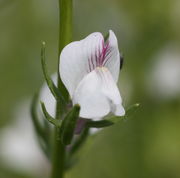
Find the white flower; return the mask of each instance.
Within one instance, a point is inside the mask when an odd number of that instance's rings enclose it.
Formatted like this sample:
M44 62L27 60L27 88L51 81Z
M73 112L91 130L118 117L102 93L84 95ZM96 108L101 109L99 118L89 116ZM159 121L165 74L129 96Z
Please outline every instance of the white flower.
M116 83L118 81L120 66L120 56L118 47L118 43L114 32L110 30L108 39L105 41L103 36L101 33L97 32L91 34L84 39L80 41L76 41L71 43L64 48L60 56L60 76L64 84L67 89L74 104L80 104L81 108L80 112L80 116L84 118L93 118L91 119L101 118L111 112L118 116L121 116L125 114L125 111L122 105L122 100L118 89Z
M154 57L152 60L153 61L151 71L150 69L149 73L145 79L147 84L147 89L155 98L156 99L174 99L179 97L180 95L180 53L176 46L171 44L169 44L161 49Z
M3 163L4 165L8 165L8 168L10 169L16 170L21 172L22 170L36 177L45 177L45 176L49 171L50 166L48 161L45 158L42 152L39 148L36 141L35 137L35 133L33 133L33 127L29 113L30 99L26 99L17 104L13 113L12 112L11 124L5 128L1 128L0 133L0 159Z

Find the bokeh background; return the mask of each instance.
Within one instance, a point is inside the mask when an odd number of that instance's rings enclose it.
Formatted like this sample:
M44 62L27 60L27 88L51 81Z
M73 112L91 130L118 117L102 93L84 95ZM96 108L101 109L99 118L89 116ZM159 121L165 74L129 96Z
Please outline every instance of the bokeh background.
M78 40L83 38L92 32L99 31L105 34L110 28L116 33L119 43L120 49L124 56L125 60L123 68L120 74L119 87L126 107L137 102L141 104L141 106L137 113L131 119L101 131L96 135L89 138L79 153L79 160L77 165L67 173L67 178L164 178L180 178L180 9L180 1L178 0L102 0L74 0L74 40ZM47 45L47 55L49 71L55 73L58 58L57 54L58 34L58 4L57 0L0 0L0 121L0 178L34 178L47 177L49 173L50 165L39 148L34 134L29 112L29 105L33 94L40 88L43 83L43 79L40 61L40 54L41 40L46 41Z

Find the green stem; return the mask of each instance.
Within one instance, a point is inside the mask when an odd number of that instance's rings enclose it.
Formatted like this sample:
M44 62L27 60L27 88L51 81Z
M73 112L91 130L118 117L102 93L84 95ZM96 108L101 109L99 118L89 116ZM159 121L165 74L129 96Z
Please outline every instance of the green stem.
M51 177L54 178L63 178L64 174L65 160L65 148L61 141L58 137L59 133L59 129L57 128L55 128L55 135L54 139L55 137L54 143L53 158L52 173Z
M60 28L59 35L59 56L61 52L64 47L65 46L72 41L72 0L59 0L60 17L59 30Z
M62 50L66 45L72 41L72 19L73 7L72 0L59 0L59 7L60 13L59 31L59 53L58 55L59 57ZM58 87L60 91L63 95L66 101L69 99L68 93L66 89L59 76L58 74L58 86ZM59 74L59 62L58 64L58 72ZM58 61L60 62L59 59Z
M59 50L58 55L59 57L62 50L66 45L72 41L72 0L59 0L59 46ZM53 161L52 164L52 173L51 178L63 178L64 174L65 160L65 147L62 143L59 136L60 130L57 128L55 128L54 143ZM68 95L67 91L64 86L59 76L59 62L58 65L58 87L60 91L63 95L65 99L68 99ZM62 107L60 102L57 102L56 107L56 119L61 119L64 112L62 109L64 107Z

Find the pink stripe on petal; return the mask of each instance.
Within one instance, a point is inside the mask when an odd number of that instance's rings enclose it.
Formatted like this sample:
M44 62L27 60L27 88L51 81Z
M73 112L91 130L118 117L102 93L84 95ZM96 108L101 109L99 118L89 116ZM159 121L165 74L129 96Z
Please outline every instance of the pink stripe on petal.
M89 72L91 72L91 68L90 59L88 59L88 62Z
M106 57L104 62L103 65L104 67L106 65L109 60L113 55L111 52L108 56L109 57Z
M103 48L101 53L100 62L100 66L103 66L103 64L106 58L106 55L109 49L109 42L105 43L107 44L103 43Z
M105 66L105 65L113 55L112 53L112 49L110 45L110 43L108 40L105 44L104 39L102 39L101 43L93 50L91 52L90 56L88 60L88 64L89 70L90 71L94 70L96 67L101 67Z
M93 60L93 56L92 54L91 59L92 68L95 69L95 66Z

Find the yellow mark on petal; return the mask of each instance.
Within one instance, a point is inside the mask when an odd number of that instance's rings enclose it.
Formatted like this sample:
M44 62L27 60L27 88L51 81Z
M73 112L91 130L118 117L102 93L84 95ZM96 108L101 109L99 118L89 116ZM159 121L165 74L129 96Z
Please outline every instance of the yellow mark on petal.
M109 70L105 67L98 67L95 69L106 72Z

